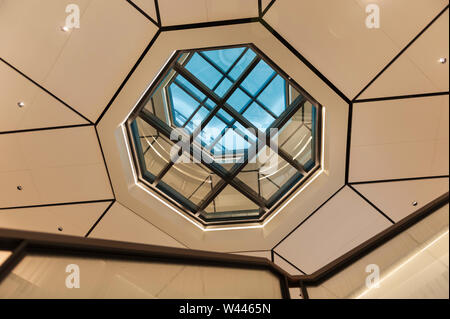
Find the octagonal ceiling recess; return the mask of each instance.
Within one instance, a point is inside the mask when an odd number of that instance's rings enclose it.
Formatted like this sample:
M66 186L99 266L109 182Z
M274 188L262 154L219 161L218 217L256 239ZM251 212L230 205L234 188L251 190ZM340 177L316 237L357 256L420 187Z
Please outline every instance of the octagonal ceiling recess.
M348 111L348 104L330 87L259 23L250 22L233 25L199 28L192 28L163 32L159 35L125 84L99 124L99 133L117 199L124 205L169 234L175 238L182 238L189 246L203 249L230 250L255 249L255 244L261 249L266 249L286 232L293 224L297 224L307 216L307 212L312 210L344 185L345 171L345 151ZM299 187L271 212L270 216L261 223L256 225L252 222L246 222L228 227L213 225L206 227L201 223L187 217L180 207L163 199L154 190L138 183L140 173L135 171L133 163L133 151L126 134L126 122L141 100L151 89L157 79L162 78L166 71L162 69L178 50L242 45L242 43L250 43L267 55L267 59L287 73L294 83L302 84L301 92L308 92L312 101L322 106L321 133L321 146L319 162L321 168L314 171L305 183ZM326 138L332 134L334 143L330 143ZM168 208L176 213L168 213Z
M30 2L26 0L2 0L0 4L0 81L2 88L0 114L0 145L3 151L0 161L0 226L120 240L230 252L245 251L270 258L292 273L312 272L448 190L448 63L439 63L440 58L448 58L448 0L417 0L375 1L381 6L381 29L368 29L364 26L366 1L211 0L71 0L81 8L81 28L62 33L61 26L65 18L64 1L54 0ZM323 107L320 168L260 224L244 223L226 229L220 226L207 227L187 217L179 207L160 198L152 189L138 185L124 123L175 51L252 43L285 72Z
M320 167L320 106L305 93L281 70L271 62L253 45L236 45L238 46L178 51L173 55L163 71L138 103L137 108L128 120L128 129L140 182L171 199L175 205L205 225L211 225L262 221L311 175Z

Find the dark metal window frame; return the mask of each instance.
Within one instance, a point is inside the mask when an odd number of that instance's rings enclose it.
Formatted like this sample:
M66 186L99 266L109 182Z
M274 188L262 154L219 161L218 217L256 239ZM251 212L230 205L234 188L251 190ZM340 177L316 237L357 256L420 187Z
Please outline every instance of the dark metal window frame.
M149 187L178 208L204 225L239 224L253 222L261 222L312 175L320 168L322 119L322 108L320 104L254 45L250 43L237 45L181 50L176 51L155 80L146 91L127 121L128 138L132 149L133 159L139 182ZM155 128L159 136L169 140L173 128L163 121L145 109L155 91L166 78L171 69L176 72L165 86L165 90L174 80L176 75L180 74L205 96L203 102L196 99L200 104L190 117L184 123L183 128L208 99L215 103L214 108L206 107L210 112L197 128L188 137L190 144L190 153L185 155L201 158L200 154L213 155L194 141L203 128L216 116L228 125L225 129L233 128L236 122L246 128L262 134L255 126L242 115L278 74L285 80L287 90L291 86L301 94L293 101L289 101L290 95L286 96L288 106L273 122L266 131L266 141L256 139L257 150L261 149L264 145L271 146L269 130L275 128L281 129L297 111L304 107L305 102L310 102L315 108L313 121L311 128L313 137L312 146L314 153L314 160L313 167L306 171L303 166L279 146L276 153L298 171L267 200L236 177L244 168L249 161L248 154L243 154L243 160L236 164L228 171L217 162L207 163L202 160L201 164L221 179L211 190L203 201L196 205L179 194L174 190L161 189L158 184L161 179L173 165L177 158L173 158L157 176L152 175L145 169L145 160L142 155L148 150L142 150L140 143L140 138L136 125L133 125L134 120L139 117L150 125ZM232 84L222 98L217 95L177 62L182 54L201 51L222 49L235 47L247 47L226 72L221 71L222 77L216 85L218 86L226 78L233 67L249 48L257 54L236 80L232 80ZM259 212L258 216L234 217L225 216L221 218L219 213L214 213L214 219L206 219L202 213L209 204L214 202L215 197L228 185L232 186L258 206ZM256 95L245 92L250 97L250 101L238 112L226 102L236 89L244 89L241 85L253 69L261 60L268 64L275 72L271 80L267 81ZM221 109L233 117L231 124L218 113ZM172 112L170 104L166 107ZM184 154L180 152L178 157ZM260 188L258 178L258 190ZM193 55L189 54L188 59Z

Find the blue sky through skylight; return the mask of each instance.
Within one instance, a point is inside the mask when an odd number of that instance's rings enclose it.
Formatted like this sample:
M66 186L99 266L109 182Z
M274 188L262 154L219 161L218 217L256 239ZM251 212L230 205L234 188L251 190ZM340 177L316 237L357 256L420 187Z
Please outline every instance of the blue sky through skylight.
M214 50L199 51L192 54L183 63L187 70L220 98L224 97L228 91L244 72L254 59L260 59L256 65L227 100L226 103L240 113L256 127L264 132L287 107L287 85L285 80L268 64L263 60L258 58L251 48L245 47L237 47ZM191 133L201 124L211 110L215 107L215 103L210 100L181 75L177 75L168 88L172 113L172 120L175 126L184 127ZM251 145L239 134L230 130L236 128L239 123L222 108L203 129L196 139L205 147L215 153L226 153L243 151Z

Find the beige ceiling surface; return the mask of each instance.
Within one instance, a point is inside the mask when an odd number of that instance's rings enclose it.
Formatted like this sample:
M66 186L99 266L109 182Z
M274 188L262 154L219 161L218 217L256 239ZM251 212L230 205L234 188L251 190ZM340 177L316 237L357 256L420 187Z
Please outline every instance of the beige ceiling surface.
M0 131L7 131L31 129L60 126L82 124L87 124L88 122L49 94L44 91L1 61L0 62L0 81L1 85L0 104ZM21 101L26 105L22 107L17 106Z
M449 178L441 178L417 180L410 180L393 182L375 183L352 185L361 193L391 218L396 222L407 216L445 193L449 191Z
M449 3L445 0L434 0L424 1L420 0L370 1L345 0L337 1L333 0L311 1L277 0L264 18L271 25L321 72L335 85L351 99L402 49L411 40ZM375 3L380 5L380 29L370 29L366 27L365 22L366 17L365 8L366 3Z
M0 56L94 122L106 106L125 77L157 30L156 26L123 0L101 0L71 1L70 3L79 4L81 13L80 28L63 33L60 28L64 25L66 16L65 7L68 3L58 0L29 1L25 0L7 0L0 6Z
M107 209L114 197L95 127L89 124L97 121L159 28L125 0L0 0L0 140L0 210L0 227L5 227L54 232L62 225L64 233L82 236L101 218L89 237L102 238L179 247L184 245L118 202ZM354 103L353 110L348 183L361 182L352 186L396 222L448 190L449 123L448 118L449 102L448 95ZM393 1L343 0L302 1L292 0L276 0L263 18L268 24L350 100L357 94L448 5L448 0L397 0ZM345 187L300 226L294 224L285 226L286 232L296 229L275 248L274 262L291 273L312 272L389 226L390 222L351 188ZM439 57L448 57L448 9L362 93L359 99L365 99L448 91L449 64L438 64ZM258 17L258 0L158 0L162 27L176 25ZM79 4L81 12L81 28L65 32L60 29L66 17L65 6L70 3ZM367 29L364 24L366 15L364 6L369 3L380 4L381 29ZM154 0L133 0L134 4L156 21L157 15ZM300 65L290 66L282 59L287 73L307 74ZM448 176L444 178L409 180L414 177ZM333 287L321 287L329 294L337 294ZM326 143L335 146L332 135L326 135ZM255 238L251 230L245 237L245 242ZM313 212L312 208L301 212L305 217ZM439 220L429 226L436 228L444 221ZM268 256L268 251L247 253ZM59 203L73 203L70 205L40 206ZM333 168L333 158L325 157L327 162ZM304 86L320 87L318 81ZM403 179L381 183L363 182ZM151 47L147 55L159 54ZM262 0L263 10L271 1ZM16 106L19 101L25 102L23 109ZM65 128L40 130L44 128L75 126ZM308 194L307 200L320 195ZM269 56L279 54L268 49ZM8 133L21 130L33 130L28 132Z
M82 201L109 199L113 197L94 128L90 126L64 129L46 130L41 131L0 135L0 148L2 152L0 158L0 208ZM16 189L20 185L22 190Z
M140 243L165 246L178 247L185 247L185 246L143 219L124 206L117 202L116 201L89 236L91 238L97 238Z
M349 182L387 179L442 175L448 175L448 164L449 124L448 120L449 100L448 95L438 96L358 103L353 104L353 114Z
M219 0L185 0L181 1L171 0L158 0L159 6L162 26L215 21L222 20L245 18L258 16L258 9L257 0L229 0L225 1Z
M352 190L348 187L345 187L302 224L286 237L279 245L275 247L275 252L280 255L309 275L391 225L393 224L380 214L368 203Z

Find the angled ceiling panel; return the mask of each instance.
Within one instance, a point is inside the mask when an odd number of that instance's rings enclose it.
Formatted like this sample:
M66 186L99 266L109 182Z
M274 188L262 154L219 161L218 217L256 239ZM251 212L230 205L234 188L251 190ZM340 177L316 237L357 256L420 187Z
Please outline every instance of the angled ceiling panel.
M162 26L196 23L244 18L254 17L258 17L258 5L257 0L229 0L225 1L219 0L185 0L181 1L165 0L158 0L159 6Z
M156 23L157 21L157 14L155 4L155 0L133 0L133 3L136 5L152 18Z
M141 243L153 245L169 246L174 247L186 247L148 222L117 202L115 202L88 237L93 238L109 239L121 241Z
M353 187L379 208L392 219L396 222L407 216L445 193L449 190L449 178L432 178L434 179L413 180L389 182L364 184L353 185ZM414 201L418 204L413 205Z
M85 236L90 229L108 206L111 202L99 202L97 203L88 203L68 205L63 205L10 209L0 210L0 228L17 229L22 230L62 234L66 235Z
M4 63L0 61L0 81L2 88L2 92L0 96L0 133L8 131L72 125L87 124L87 121L70 109L17 72ZM24 106L18 107L20 102L24 102Z
M96 200L111 199L113 196L94 127L85 127L69 128L0 135L0 148L2 152L0 160L0 208ZM16 187L22 186L21 191Z
M44 82L44 86L86 116L92 121L96 120L107 105L156 32L157 27L126 2L118 0L97 0L91 2L82 17L80 23L80 29L75 29L65 36L70 37Z
M330 0L324 1L285 1L281 0L275 2L264 18L264 19L349 98L353 98L383 67L449 3L445 0L433 1L415 1L403 0L383 2L380 8L380 29L368 29L365 25L366 14L365 7L370 2L366 1L347 0L339 1ZM400 18L402 23L398 23Z
M122 0L82 0L70 2L80 6L80 28L64 32L60 29L64 25L67 14L65 10L67 3L59 0L44 0L31 2L24 0L8 0L3 2L0 11L0 57L24 73L94 122L106 106L155 33L157 28L139 12Z
M307 220L295 230L274 249L276 253L282 256L308 274L310 274L324 266L375 235L388 227L392 224L383 216L356 193L348 187L345 187Z
M295 267L291 264L278 255L279 254L274 253L274 258L273 262L278 266L284 270L291 275L304 275L304 273L296 267Z
M268 6L272 1L273 0L262 0L261 3L262 11L266 10Z
M65 9L68 2L57 0L39 0L35 1L21 0L4 0L0 5L0 57L4 59L26 74L34 80L41 84L51 69L71 34L63 33L60 28L64 25L66 16ZM91 0L74 0L69 2L79 6L82 20L83 15Z
M437 20L373 83L367 89L360 97L361 99L426 93L448 91L449 89L449 69L448 62L445 64L438 63L441 57L449 59L449 9Z
M448 95L359 103L354 104L353 109L352 140L351 149L349 181L353 182L377 180L418 177L448 175L448 140L449 123L448 119L449 99Z

